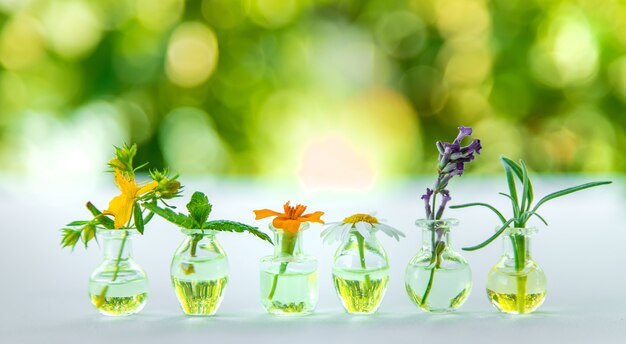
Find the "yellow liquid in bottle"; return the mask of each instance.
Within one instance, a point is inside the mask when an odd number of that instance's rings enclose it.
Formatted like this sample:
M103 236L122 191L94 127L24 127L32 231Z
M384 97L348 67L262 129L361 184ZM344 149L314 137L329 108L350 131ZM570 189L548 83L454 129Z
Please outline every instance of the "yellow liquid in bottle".
M226 276L215 280L183 280L176 278L172 278L173 284L183 311L189 315L213 315L217 310L223 298L223 292L228 280Z
M334 285L344 307L348 313L367 314L375 312L378 308L384 296L388 281L388 268L372 271L352 271L340 269L334 269L333 274Z

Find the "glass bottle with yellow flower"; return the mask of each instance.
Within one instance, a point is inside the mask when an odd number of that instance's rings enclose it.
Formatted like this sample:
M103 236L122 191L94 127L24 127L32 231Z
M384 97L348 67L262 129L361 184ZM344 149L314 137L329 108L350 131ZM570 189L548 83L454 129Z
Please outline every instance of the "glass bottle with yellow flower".
M143 206L149 203L155 203L159 200L177 197L181 184L175 178L168 178L166 171L161 172L153 171L149 182L138 184L135 179L135 172L146 164L133 168L133 162L137 149L135 145L129 146L125 145L121 148L115 147L115 158L108 163L114 174L114 182L122 193L112 199L105 210L101 211L89 201L87 207L93 217L89 220L72 221L62 231L61 246L74 248L81 240L87 249L89 242L101 238L104 258L100 265L92 273L89 280L89 295L92 303L102 314L112 316L123 316L138 313L145 305L148 294L148 281L145 273L132 257L132 238L137 234L143 234L146 225L154 215L151 211L146 211Z
M185 237L175 253L170 266L171 280L183 312L188 315L197 316L209 316L216 313L223 299L225 290L229 279L227 255L215 237L217 232L248 232L272 244L270 237L256 228L242 223L226 220L207 220L213 208L206 195L200 192L195 192L186 206L189 215L174 212L166 203L164 208L154 204L146 204L146 208L180 227Z
M320 219L324 213L320 211L304 214L306 207L302 205L292 206L287 202L282 213L266 209L255 210L256 220L271 217L275 217L269 227L274 234L274 254L261 259L260 286L261 302L268 313L275 315L303 315L312 313L317 305L318 297L318 284L317 259L313 256L304 254L302 247L302 234L309 226L309 222L325 223Z
M335 254L333 265L333 280L337 294L347 312L353 314L371 314L377 310L385 294L389 277L389 265L386 252L376 237L376 232L380 230L385 234L399 240L400 237L405 237L403 233L383 223L373 215L365 214L354 214L340 222L328 223L328 227L320 234L324 241L328 243L336 241L342 241Z

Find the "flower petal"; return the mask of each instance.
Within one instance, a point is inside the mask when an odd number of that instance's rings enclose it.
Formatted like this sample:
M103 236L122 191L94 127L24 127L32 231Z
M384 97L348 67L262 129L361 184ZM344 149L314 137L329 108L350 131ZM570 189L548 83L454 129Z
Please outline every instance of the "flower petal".
M265 218L272 216L282 216L286 215L275 211L274 211L267 209L263 209L259 210L254 210L256 217L255 219L257 220Z
M324 222L325 221L321 220L321 216L325 213L321 211L317 211L317 212L306 214L300 217L299 219L302 219L303 223L304 221L311 222L315 222L319 223L324 224Z
M320 237L324 240L322 241L326 241L326 238L330 236L334 230L336 230L344 225L340 222L333 222L335 223L331 223L327 224L327 228L326 228L320 233Z
M338 239L343 242L343 241L347 240L348 237L352 227L355 224L350 223L346 223L342 228L341 232L337 233L341 236Z
M152 181L150 182L138 189L135 196L139 196L149 192L156 188L158 186L158 182L156 181Z
M398 242L400 237L405 237L404 233L392 227L385 224L380 223L376 225L376 229L377 228L381 230L386 234L391 237L395 238Z
M372 224L363 221L355 223L355 227L360 234L366 239L369 240L371 236L370 232L372 228Z
M276 217L273 221L272 223L274 227L282 229L288 232L294 233L298 232L299 228L300 228L301 222L297 220L294 220L283 217Z
M123 193L115 197L110 201L108 208L104 212L104 214L109 214L114 216L114 227L117 229L121 228L126 225L129 221L131 216L134 203L134 198L130 197L129 198L127 194Z

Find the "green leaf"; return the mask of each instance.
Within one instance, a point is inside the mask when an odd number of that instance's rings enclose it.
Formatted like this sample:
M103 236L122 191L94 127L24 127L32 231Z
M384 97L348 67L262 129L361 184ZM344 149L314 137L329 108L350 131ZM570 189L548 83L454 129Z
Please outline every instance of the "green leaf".
M61 246L64 247L70 247L74 248L78 241L81 237L81 233L82 229L77 229L66 228L62 229L62 235Z
M484 203L474 202L476 203L470 203L458 205L453 205L449 207L452 209L456 209L469 207L476 206L480 206L485 207L493 211L499 218L503 223L506 222L506 218L494 207L488 204Z
M133 214L135 226L137 230L140 234L144 234L144 222L142 210L137 202L134 202L133 209Z
M496 232L496 233L486 240L480 244L473 246L465 248L463 248L463 250L468 251L472 251L480 249L484 247L493 241L504 232L504 230L516 219L510 219L504 223Z
M87 224L91 221L81 220L79 221L74 221L70 223L69 223L65 226L72 227L82 226Z
M523 171L520 165L519 165L514 161L507 157L503 155L500 157L503 165L507 165L518 178L520 182L523 182Z
M89 241L95 238L96 234L96 229L95 225L91 224L87 224L82 230L82 240L86 249L88 246Z
M113 220L103 215L101 211L96 208L91 202L87 202L86 206L93 216L98 218L98 222L103 226L108 229L113 229L115 228Z
M598 186L603 185L611 184L613 181L601 181L599 182L592 182L572 187L557 191L543 197L534 207L532 211L534 212L543 204L550 200L570 194L579 191L589 188Z
M517 168L512 168L509 162L511 160L502 156L501 161L505 170L506 177L510 193L510 195L514 216L516 219L519 215L520 211L518 199L517 194L517 190L515 185L515 181L513 175L513 171ZM517 164L511 161L513 165L517 166Z
M273 244L271 238L266 234L261 231L256 227L251 226L241 223L233 221L223 220L212 220L214 221L209 221L204 224L203 228L209 229L217 231L232 232L248 232L256 236L261 239Z
M534 193L532 183L529 176L527 168L523 160L519 160L522 168L523 178L524 176L526 177L522 179L522 182L524 186L525 194L527 198L527 206L525 210L529 209L534 198Z
M202 225L205 224L212 209L212 206L209 202L207 197L204 193L200 192L194 192L189 202L186 206L189 212L191 219L198 225L197 228L203 228Z
M143 203L143 207L162 217L166 220L175 224L183 228L191 229L195 229L195 222L190 218L185 215L175 212L168 208L159 208L156 204L150 203Z
M527 211L523 213L522 212L521 217L522 217L521 224L525 225L523 226L524 227L529 218L534 215L535 216L539 218L547 227L548 225L547 221L542 217L542 216L535 212L529 211Z

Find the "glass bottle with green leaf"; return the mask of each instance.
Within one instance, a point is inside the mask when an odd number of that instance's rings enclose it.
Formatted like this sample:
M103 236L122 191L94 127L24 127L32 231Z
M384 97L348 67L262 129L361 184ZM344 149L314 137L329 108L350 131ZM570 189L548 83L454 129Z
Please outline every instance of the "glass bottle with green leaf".
M112 316L122 316L137 313L144 307L148 293L148 281L145 273L134 260L132 254L132 236L144 233L145 226L150 222L154 214L143 207L147 204L151 204L178 196L181 186L176 177L169 178L166 171L150 171L151 181L140 184L135 183L135 173L147 164L134 168L133 163L137 150L135 145L129 146L125 145L121 148L115 147L115 158L108 163L114 174L115 183L122 193L111 200L106 210L101 211L91 203L87 202L87 208L93 217L88 220L73 221L62 229L62 247L75 247L81 240L86 248L92 240L98 242L98 238L102 238L104 259L91 275L89 281L89 293L92 303L102 314Z
M499 311L512 314L524 314L533 312L544 302L547 290L547 284L545 274L536 262L531 258L530 243L531 236L536 233L536 228L526 224L533 217L537 218L547 226L547 222L538 212L539 208L545 203L556 198L589 188L612 183L608 181L592 182L568 188L548 194L533 204L534 198L534 190L526 166L522 160L518 163L502 155L501 160L504 169L510 193L499 193L511 201L513 217L507 219L501 212L491 205L484 203L471 203L451 206L450 208L461 208L478 206L487 208L494 212L502 223L493 235L483 242L475 246L464 248L467 252L481 249L502 235L504 240L504 251L503 255L496 265L489 271L487 282L487 292L489 300ZM521 194L518 193L518 186L521 186Z
M162 207L157 204L147 204L146 208L180 227L185 238L176 251L172 260L170 269L172 283L181 306L185 314L196 316L209 316L215 314L223 298L225 288L228 282L228 262L226 254L214 235L218 232L248 232L265 241L272 243L270 237L256 228L239 222L224 220L208 220L212 207L206 195L200 192L195 192L186 206L189 215L180 214L172 210L173 206L163 203Z

